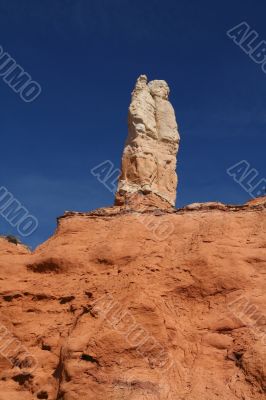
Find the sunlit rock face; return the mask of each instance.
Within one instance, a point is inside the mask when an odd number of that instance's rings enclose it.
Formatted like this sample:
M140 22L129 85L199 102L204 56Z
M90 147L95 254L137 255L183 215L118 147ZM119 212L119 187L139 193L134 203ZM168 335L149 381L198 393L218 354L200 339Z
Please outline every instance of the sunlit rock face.
M212 202L191 204L182 209L151 209L139 210L116 206L98 209L87 213L67 212L59 218L56 233L32 252L24 246L0 237L0 400L217 400L265 400L266 376L265 366L266 354L265 312L266 300L266 196L243 205L229 205Z
M118 185L118 189L116 195L116 204L123 204L127 201L131 194L140 193L146 196L157 194L159 202L163 201L170 206L175 206L177 184L176 165L176 157L179 145L180 137L178 132L174 109L168 99L169 93L169 88L166 82L162 80L156 80L148 82L146 75L141 75L137 80L135 87L132 93L132 99L129 107L128 124L128 136L124 150L122 160L122 170Z

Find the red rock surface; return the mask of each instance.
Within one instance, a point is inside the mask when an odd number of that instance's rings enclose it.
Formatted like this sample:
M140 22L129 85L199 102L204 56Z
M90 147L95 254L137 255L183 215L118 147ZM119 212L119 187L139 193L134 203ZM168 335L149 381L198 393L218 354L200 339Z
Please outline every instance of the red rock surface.
M54 236L31 253L25 247L0 239L0 303L1 307L0 348L0 400L60 399L115 400L125 399L130 400L209 400L264 399L266 390L265 365L266 324L265 311L266 234L266 197L240 206L226 206L220 203L195 204L179 210L147 207L112 207L88 213L67 213L60 219ZM7 340L15 338L24 349L12 347Z

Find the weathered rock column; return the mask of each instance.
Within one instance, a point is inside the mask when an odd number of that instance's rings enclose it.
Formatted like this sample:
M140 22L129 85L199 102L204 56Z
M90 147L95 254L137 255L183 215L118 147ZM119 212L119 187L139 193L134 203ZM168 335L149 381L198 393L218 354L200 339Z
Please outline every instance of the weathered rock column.
M158 200L158 204L165 203L165 205L174 206L176 198L177 178L176 171L176 155L178 150L180 138L177 128L174 110L171 104L168 100L169 88L166 82L162 80L155 80L148 83L146 75L141 75L137 80L132 96L128 118L128 136L124 150L122 160L121 175L119 179L115 202L117 204L125 204L132 196L136 197L136 193L149 198Z

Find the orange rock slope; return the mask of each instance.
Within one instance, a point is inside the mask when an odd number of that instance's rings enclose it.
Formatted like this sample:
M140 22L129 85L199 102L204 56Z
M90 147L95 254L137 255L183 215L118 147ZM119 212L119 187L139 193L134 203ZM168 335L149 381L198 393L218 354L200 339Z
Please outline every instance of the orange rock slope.
M1 302L0 349L0 400L60 399L113 400L127 399L168 400L237 400L265 399L265 348L266 340L265 319L266 223L266 197L240 206L226 206L220 203L193 204L183 209L148 207L112 207L88 213L67 213L60 218L55 235L31 253L24 247L0 238L0 298Z

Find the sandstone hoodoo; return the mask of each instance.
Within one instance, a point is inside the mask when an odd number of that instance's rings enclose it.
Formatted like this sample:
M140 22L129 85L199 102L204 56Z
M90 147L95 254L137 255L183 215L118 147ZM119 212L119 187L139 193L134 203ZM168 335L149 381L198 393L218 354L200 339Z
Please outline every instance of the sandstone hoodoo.
M141 75L137 80L132 96L128 117L128 136L123 154L122 163L121 174L116 195L116 204L122 205L136 197L137 193L153 200L157 198L159 204L164 203L174 207L176 198L177 179L176 170L176 157L180 140L174 110L168 99L169 93L169 88L166 82L162 80L155 80L148 82L146 75Z
M148 84L145 76L140 76L133 93L129 113L129 136L123 156L122 172L116 196L116 205L87 212L67 212L59 218L55 234L32 252L13 237L0 237L0 400L251 400L265 400L266 382L266 320L265 316L266 236L266 196L238 206L212 202L191 204L181 209L174 208L177 178L175 174L176 156L179 140L173 108L167 99L169 90L165 81L153 81Z

